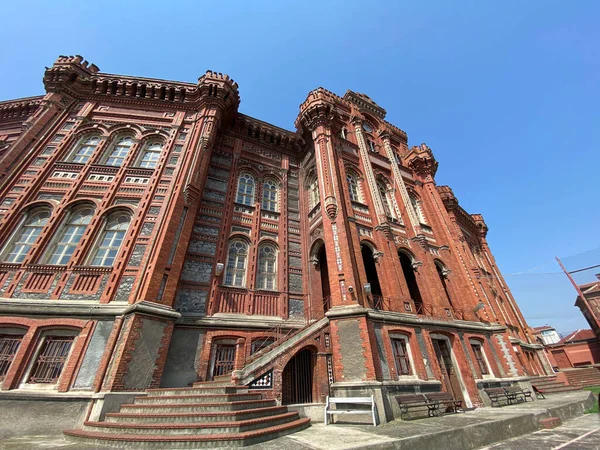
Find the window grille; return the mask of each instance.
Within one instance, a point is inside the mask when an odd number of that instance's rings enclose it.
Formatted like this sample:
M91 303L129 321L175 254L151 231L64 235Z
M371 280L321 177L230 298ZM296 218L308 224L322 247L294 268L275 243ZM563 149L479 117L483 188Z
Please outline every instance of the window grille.
M0 336L0 382L4 380L22 340L22 336L4 335L6 336Z
M69 354L74 338L75 337L53 336L47 336L44 340L28 381L30 383L48 383L52 384L57 382L61 374Z

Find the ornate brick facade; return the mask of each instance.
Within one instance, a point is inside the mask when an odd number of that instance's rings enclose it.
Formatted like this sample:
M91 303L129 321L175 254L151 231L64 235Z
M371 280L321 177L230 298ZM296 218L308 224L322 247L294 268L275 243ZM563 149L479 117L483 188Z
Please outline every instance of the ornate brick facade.
M2 390L40 388L98 391L136 390L159 386L179 386L224 375L287 402L319 402L330 392L375 391L384 404L395 392L449 390L470 405L481 405L483 386L521 382L550 370L497 266L486 241L487 227L481 215L466 213L449 187L435 184L437 162L426 144L409 148L405 132L385 121L386 111L366 96L349 90L342 98L319 87L301 105L294 133L239 113L239 87L229 76L209 71L194 84L106 74L78 57L61 57L44 73L45 96L0 103L0 242L0 339L19 344L15 351L5 350L5 368L0 367L0 385ZM62 335L73 336L44 382L32 377L50 340ZM298 396L307 379L291 372L303 350L308 352L309 390Z

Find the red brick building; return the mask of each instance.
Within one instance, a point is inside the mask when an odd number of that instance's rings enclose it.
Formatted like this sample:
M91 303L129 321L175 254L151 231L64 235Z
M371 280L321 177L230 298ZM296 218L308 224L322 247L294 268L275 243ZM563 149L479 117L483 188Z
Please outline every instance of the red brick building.
M320 88L309 93L301 108L292 132L239 113L239 87L229 76L208 71L196 84L107 74L78 57L60 57L44 74L45 95L0 103L0 243L0 389L5 391L116 392L180 386L225 375L286 403L320 403L327 394L375 393L383 419L398 415L392 397L399 392L448 391L472 406L483 404L482 387L527 382L529 376L552 372L499 271L486 240L487 228L482 216L465 212L449 187L435 184L437 164L431 149L424 144L409 147L406 132L385 121L386 111L367 96L349 91L342 97Z

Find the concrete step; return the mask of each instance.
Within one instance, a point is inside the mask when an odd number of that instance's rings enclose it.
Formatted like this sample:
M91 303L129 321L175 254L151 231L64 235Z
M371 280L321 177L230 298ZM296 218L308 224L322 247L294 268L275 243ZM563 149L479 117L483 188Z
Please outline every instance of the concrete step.
M162 403L154 404L125 404L121 406L120 412L127 413L158 413L181 412L195 413L204 412L235 411L239 410L252 409L268 406L275 406L275 400L255 400L230 402L208 403L169 404Z
M196 413L183 413L179 412L171 413L125 413L121 412L115 413L107 413L105 417L105 422L134 423L165 423L214 422L241 421L281 414L285 413L288 411L286 406L271 406L261 408L233 411L210 412Z
M565 385L561 387L556 387L542 390L543 395L558 393L577 391L579 390L579 388Z
M145 424L126 422L86 422L83 427L83 431L100 432L111 434L151 434L155 435L190 434L233 434L256 430L267 427L271 427L287 423L299 419L298 413L294 411L281 414L241 421L217 422L190 422L181 424L179 423L155 423Z
M259 393L244 393L240 394L213 394L191 395L184 395L168 396L164 395L158 396L145 396L135 397L134 404L177 404L216 403L242 401L261 400L263 396Z
M232 380L225 380L221 381L206 381L194 382L191 387L231 387L236 386L230 381Z
M197 434L163 435L141 434L113 434L83 430L71 430L65 431L65 435L71 439L91 445L124 448L145 448L152 449L195 448L236 447L255 444L286 435L307 428L310 424L310 418L300 418L290 422L244 433L201 435Z
M231 385L223 386L205 386L199 385L198 387L176 388L171 388L149 389L145 391L151 396L165 396L188 395L215 394L224 394L247 393L249 389L245 386L235 386Z

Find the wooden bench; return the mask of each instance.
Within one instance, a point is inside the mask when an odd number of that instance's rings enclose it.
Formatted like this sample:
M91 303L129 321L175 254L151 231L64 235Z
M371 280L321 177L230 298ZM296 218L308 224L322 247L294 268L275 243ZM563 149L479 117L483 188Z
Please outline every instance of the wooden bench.
M516 402L526 402L528 398L534 401L531 391L527 389L523 389L519 387L505 387L504 389L507 394L513 397Z
M449 412L456 413L460 411L465 412L462 404L462 400L455 399L451 394L443 392L437 393L431 393L425 394L425 396L431 405L435 407L434 411L434 415L440 415ZM445 408L442 412L440 406L444 405Z
M516 397L512 394L508 394L503 388L499 387L497 388L490 388L484 389L485 393L487 394L491 401L491 406L504 406L512 404ZM501 400L505 400L507 404L503 405L500 402Z
M410 419L410 413L418 410L424 412L427 407L427 416L430 417L436 416L436 404L432 403L422 394L411 394L409 395L404 395L396 396L395 398L400 408L402 418Z
M327 396L324 414L324 422L327 426L329 422L329 415L342 414L371 414L374 426L377 426L377 422L376 407L373 396L369 397L331 397ZM339 409L331 409L331 406L336 404L351 405L370 405L370 409L351 409L347 408Z

